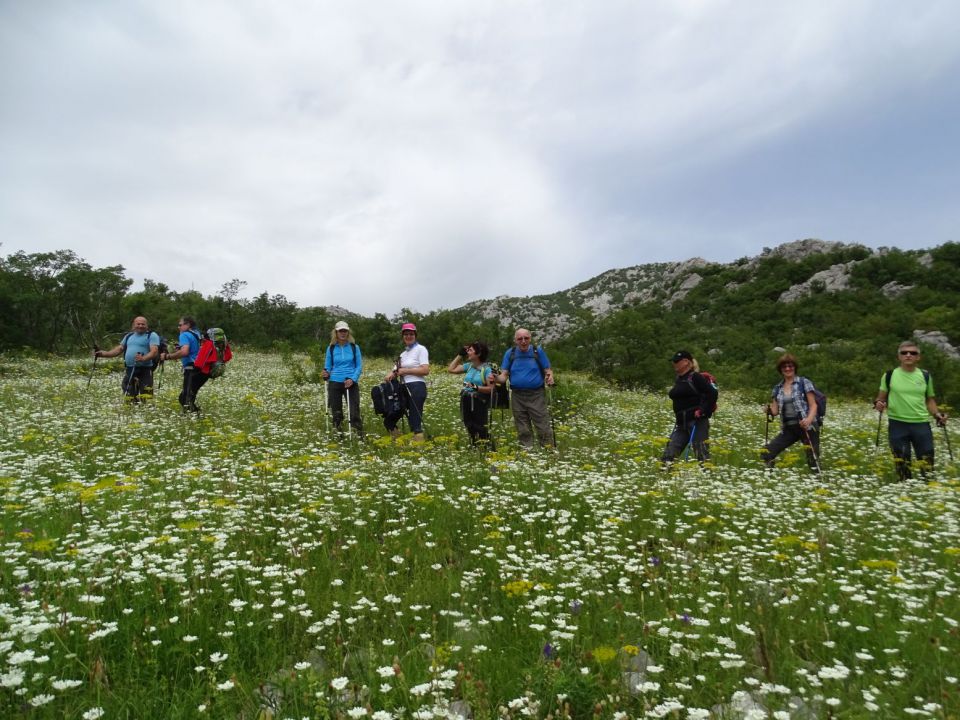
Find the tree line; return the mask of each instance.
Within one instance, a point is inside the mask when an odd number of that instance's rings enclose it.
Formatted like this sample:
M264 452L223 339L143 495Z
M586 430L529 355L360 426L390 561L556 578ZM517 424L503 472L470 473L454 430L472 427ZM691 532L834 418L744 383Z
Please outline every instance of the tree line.
M895 363L895 346L918 330L939 330L955 341L960 340L960 243L947 243L927 252L890 250L879 255L854 245L792 261L775 255L698 269L704 280L670 308L659 302L640 303L591 322L546 348L557 367L588 371L599 379L626 386L661 389L671 382L670 355L679 348L689 349L728 388L756 388L759 399L776 379L772 364L779 346L799 356L802 372L830 394L873 397L881 374ZM225 283L216 294L205 296L195 290L177 291L160 282L146 280L142 290L133 291L121 265L94 268L70 250L41 253L16 252L0 260L0 352L69 353L117 344L135 315L146 315L155 331L175 337L178 317L192 314L204 327L223 326L235 346L288 352L315 351L329 342L330 329L337 320L347 319L367 356L394 357L400 350L398 327L402 321L416 322L436 364L445 364L463 343L479 339L491 345L494 360L512 343L514 327L501 325L497 318L479 318L463 309L419 313L405 308L392 317L334 313L323 307L300 307L281 294L242 297L247 283L237 278ZM814 285L811 296L791 304L777 301L781 293L821 270L854 260L848 289L833 293ZM960 400L959 363L931 345L922 343L925 367L934 373L938 395L949 403ZM908 289L893 297L881 289L893 281Z

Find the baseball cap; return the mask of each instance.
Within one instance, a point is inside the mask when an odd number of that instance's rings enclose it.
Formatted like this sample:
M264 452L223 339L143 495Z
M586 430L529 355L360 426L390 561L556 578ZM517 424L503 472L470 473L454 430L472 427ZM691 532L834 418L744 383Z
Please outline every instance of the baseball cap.
M416 324L407 322L403 324L401 328L401 332L407 331L411 331L415 333L417 332Z
M693 358L692 354L688 351L684 350L680 350L673 355L670 361L675 363L683 359L692 360Z
M345 330L350 331L350 328L347 322L343 321L338 321L335 325L334 330Z

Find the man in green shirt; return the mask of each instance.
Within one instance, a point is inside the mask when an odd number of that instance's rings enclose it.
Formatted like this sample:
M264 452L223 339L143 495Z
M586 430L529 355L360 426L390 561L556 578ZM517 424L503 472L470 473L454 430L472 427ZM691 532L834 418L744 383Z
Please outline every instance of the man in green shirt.
M889 422L889 442L894 457L899 479L904 480L912 477L910 466L912 446L923 473L934 465L934 443L928 417L932 415L939 426L945 426L948 417L938 410L932 380L928 372L917 367L920 359L920 351L913 341L904 341L898 348L899 367L882 375L875 407L879 413L888 410Z

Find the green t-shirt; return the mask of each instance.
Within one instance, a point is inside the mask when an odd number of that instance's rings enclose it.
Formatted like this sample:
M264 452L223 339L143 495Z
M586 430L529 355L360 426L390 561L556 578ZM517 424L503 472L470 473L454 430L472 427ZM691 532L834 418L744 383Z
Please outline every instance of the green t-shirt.
M890 418L901 422L918 423L929 421L929 412L926 405L926 398L935 396L932 378L927 382L922 371L918 368L911 372L907 372L897 367L892 372L890 383L891 388L887 388L886 373L881 377L880 390L888 392L888 413Z

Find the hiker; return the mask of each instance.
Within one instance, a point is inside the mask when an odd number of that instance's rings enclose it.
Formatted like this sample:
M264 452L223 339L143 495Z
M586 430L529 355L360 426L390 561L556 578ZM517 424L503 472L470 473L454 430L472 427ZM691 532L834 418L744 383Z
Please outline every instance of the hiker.
M149 330L146 317L138 316L132 322L131 331L124 335L120 343L110 351L98 350L94 351L94 357L107 358L115 357L123 353L125 366L122 387L124 394L130 402L138 403L153 398L153 371L155 360L159 362L159 351L160 339L158 334Z
M200 413L200 409L196 404L196 395L209 378L206 374L201 373L195 364L201 345L201 336L194 318L190 316L182 316L178 323L179 334L177 351L170 353L165 353L162 359L180 359L182 364L183 378L182 389L178 399L184 412Z
M322 376L327 383L328 406L330 410L334 426L338 433L342 433L343 415L343 398L347 396L350 425L355 429L359 436L363 437L363 428L360 410L360 399L359 380L362 373L363 362L361 352L355 341L348 323L344 321L338 321L331 332L331 338L325 354L325 361Z
M532 424L542 447L553 447L554 441L545 387L554 385L554 374L545 351L539 346L531 347L532 335L526 328L517 328L514 338L515 345L507 350L501 364L501 371L496 377L496 382L501 385L509 380L512 409L519 445L530 450L533 446Z
M487 362L490 348L484 343L476 341L464 346L447 367L447 372L453 374L464 374L463 386L460 393L460 407L462 420L471 440L471 444L476 445L478 441L489 442L489 421L490 401L495 385L491 366Z
M797 375L798 365L796 358L790 354L784 354L777 360L776 368L783 379L773 387L770 401L765 408L769 418L781 416L781 432L764 447L761 457L767 468L773 468L777 456L787 448L799 441L804 443L808 465L812 471L819 472L820 443L817 419L818 406L813 383L806 378Z
M904 480L911 478L911 444L921 469L921 474L934 467L934 443L928 417L932 415L939 426L946 427L947 415L938 410L932 378L929 372L918 367L921 356L918 346L913 341L903 341L898 348L899 367L882 374L878 395L873 406L879 413L888 412L888 436L899 479Z
M407 396L407 414L415 443L424 441L423 418L423 410L427 395L425 377L430 371L428 349L418 342L416 325L412 323L403 323L401 333L405 348L398 358L393 370L384 378L387 383L397 378L401 383ZM384 425L394 439L401 434L397 426L400 417L384 416Z
M676 420L662 459L665 464L672 462L682 453L689 443L698 461L702 463L709 460L709 419L713 412L718 393L714 385L698 371L698 366L691 353L681 349L672 356L671 360L675 374L675 382L668 394L672 402Z

